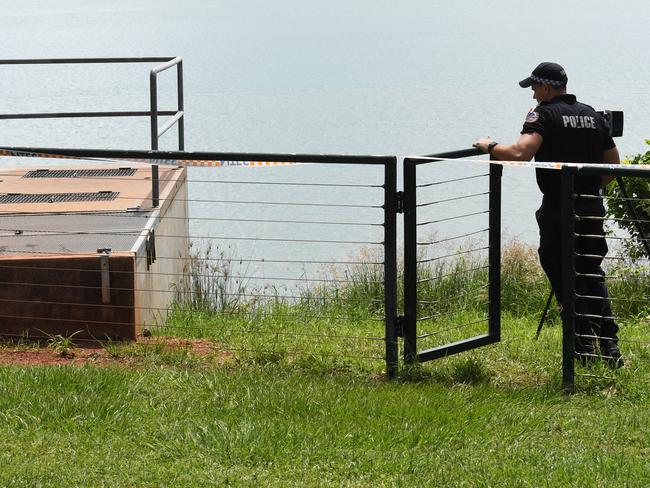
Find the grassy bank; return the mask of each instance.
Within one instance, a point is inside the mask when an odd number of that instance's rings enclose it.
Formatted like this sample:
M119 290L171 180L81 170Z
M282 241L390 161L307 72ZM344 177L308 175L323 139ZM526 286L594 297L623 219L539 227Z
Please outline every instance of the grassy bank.
M154 329L154 334L217 339L223 349L246 359L255 358L260 361L315 361L380 372L384 355L383 286L383 266L371 263L381 262L381 256L365 255L368 264L337 270L324 270L320 276L333 280L324 284L313 283L291 293L282 294L267 286L256 288L245 284L238 276L232 260L213 261L197 257L188 268L190 294L180 294L165 324ZM418 271L418 332L421 336L420 348L430 348L487 332L488 282L485 256L467 253L461 248L451 253L453 258L422 263ZM538 261L536 249L513 240L502 248L501 307L503 314L528 321L532 327L539 321L550 287ZM641 320L650 313L649 302L645 299L650 289L650 273L648 269L620 259L608 261L607 273L618 277L609 281L610 294L614 299L614 314L627 320ZM558 325L559 318L555 304L549 311L547 326ZM398 297L402 297L402 273L400 265ZM404 309L401 300L397 308Z
M317 363L260 363L233 357L224 364L164 349L146 353L125 349L114 354L130 354L136 361L129 367L2 367L0 376L0 486L557 486L646 486L650 481L648 426L650 422L647 351L637 348L632 353L636 360L617 373L617 381L600 380L587 384L573 397L562 396L559 386L559 327L548 329L539 341L532 341L530 322L510 318L504 323L507 341L484 350L428 364L394 382L356 370L343 370Z
M343 288L310 289L293 301L274 294L264 301L224 300L233 295L206 288L202 301L178 303L167 324L155 333L207 338L211 354L198 355L183 345L175 347L105 344L113 362L82 366L0 366L0 486L356 486L647 486L650 482L650 438L650 350L643 303L625 304L621 347L627 360L624 368L614 371L599 363L588 368L578 367L577 394L567 398L561 391L561 327L552 319L537 342L532 338L548 289L532 249L510 244L503 256L503 341L498 344L402 371L397 381L387 381L383 374L383 330L381 300L375 286L377 267L367 267ZM485 274L475 262L464 260L421 271L430 279L421 291L422 302L445 303L447 315L422 321L428 331L440 330L436 340L453 340L450 322L469 323L483 314L486 296L480 291L471 299L461 291L485 286ZM610 283L612 295L645 294L648 273L639 268ZM424 304L419 313L430 312Z

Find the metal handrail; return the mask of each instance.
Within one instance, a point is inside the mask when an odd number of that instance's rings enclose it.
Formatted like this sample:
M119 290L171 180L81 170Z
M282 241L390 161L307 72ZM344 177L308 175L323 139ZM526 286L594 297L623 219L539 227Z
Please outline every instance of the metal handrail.
M179 131L179 150L184 151L184 115L183 82L182 58L175 57L162 64L151 69L150 74L150 101L151 107L150 111L151 123L151 150L158 150L158 139L178 121ZM160 114L158 110L157 87L157 75L175 66L177 67L177 111L171 115L174 115L159 131L158 126L158 115Z
M8 114L0 114L0 120L63 118L131 117L150 117L151 133L151 150L158 150L158 139L175 124L178 123L178 147L179 151L184 151L184 111L182 57L123 57L121 58L62 58L40 59L0 59L0 65L87 64L145 63L156 62L163 62L150 70L150 111L110 111L88 112L63 112ZM157 75L173 66L177 66L177 111L158 111ZM152 165L152 205L156 208L159 204L159 190L158 165ZM159 115L172 116L159 131L158 127L158 119Z
M424 156L422 157L435 158L450 158L448 159L456 158L460 158L476 156L486 154L478 148L469 148L465 149L443 152Z
M117 58L53 58L31 59L0 59L0 65L38 65L61 64L106 64L129 63L162 63L151 70L150 76L153 82L150 81L150 97L152 101L152 111L94 111L72 112L51 112L0 114L0 120L35 119L64 118L129 117L150 117L152 121L152 149L158 149L158 138L178 122L179 128L179 150L184 150L184 126L183 93L182 58L178 57L121 57ZM173 66L177 66L177 87L178 109L173 111L167 110L159 111L157 105L157 87L155 77L159 73ZM164 125L162 130L158 133L157 124L157 119L160 115L173 117ZM155 120L155 130L153 130Z
M0 60L0 65L24 65L47 64L100 64L123 63L161 62L166 62L175 58L173 57L116 57L112 58L52 58L30 59L6 59Z

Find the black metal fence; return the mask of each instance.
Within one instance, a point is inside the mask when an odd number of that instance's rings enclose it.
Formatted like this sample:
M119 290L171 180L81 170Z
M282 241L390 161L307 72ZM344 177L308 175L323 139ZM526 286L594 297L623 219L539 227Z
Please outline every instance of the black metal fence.
M461 166L447 159L481 155L477 149L436 154L426 158L408 158L404 160L404 316L403 320L404 358L407 363L421 362L446 356L500 341L500 326L501 166L492 164L488 170L484 162L476 164L466 163Z
M225 353L302 356L385 361L387 374L394 377L398 367L396 219L398 208L396 157L371 156L170 152L13 148L13 154L87 158L122 167L131 163L139 167L135 175L107 177L80 173L66 174L69 185L101 181L103 186L119 187L151 178L136 162L156 162L161 168L161 197L146 192L142 207L119 210L47 211L21 215L14 210L0 212L2 256L41 258L37 264L0 261L0 281L5 282L1 320L14 322L19 316L33 338L55 322L65 324L65 334L115 325L122 328L132 324L139 334L214 339ZM80 253L71 243L68 251L59 249L67 238L86 242L92 254L97 247L96 261L75 284L59 262ZM189 167L184 182L188 193L177 192L173 198L180 211L168 206L170 177L164 170L181 162ZM132 271L116 264L120 238L142 241ZM125 188L112 201L125 206L138 196ZM55 298L68 286L79 292L76 298ZM98 228L100 220L117 222L111 228ZM57 245L48 250L45 240L52 238ZM80 219L96 219L85 228ZM20 273L26 267L41 275ZM38 281L44 272L50 272L47 281ZM91 303L85 299L89 294L97 299ZM109 315L129 310L130 315ZM102 274L103 263L111 268ZM159 206L151 205L159 197Z
M647 170L631 166L567 165L561 169L562 202L561 206L562 282L561 296L563 327L563 383L565 391L572 392L576 385L576 377L585 379L596 378L615 379L611 372L625 364L627 369L633 370L648 359L647 350L650 343L643 332L646 320L649 289L648 256L648 242L644 228L648 221L647 216L636 213L635 206L646 204L635 191L628 194L622 177L646 179L650 177ZM585 190L584 179L595 176L598 180L604 177L617 178L618 191L612 194ZM624 209L620 217L608 217L604 207L616 205Z
M9 148L3 155L44 156L99 162L120 167L118 173L71 171L49 175L72 185L94 181L117 188L103 203L142 200L144 205L120 209L43 210L20 213L15 207L0 209L0 270L2 319L16 330L26 327L31 335L55 322L64 323L68 334L101 326L132 326L145 335L215 339L223 350L312 357L316 354L342 359L382 360L390 377L398 373L400 336L406 364L434 359L500 341L501 165L465 161L461 166L449 158L475 156L475 150L404 159L404 191L397 191L397 158L390 156L315 155ZM574 390L576 377L609 377L613 367L645 360L649 343L627 323L644 324L650 279L647 263L648 240L641 229L650 219L637 216L607 219L602 206L638 204L638 195L623 192L614 196L581 191L574 181L587 175L647 178L647 170L626 166L566 165L561 169L562 201L559 226L561 249L563 324L563 381L566 391ZM152 161L162 168L160 197L150 189L139 196L119 190L123 182L149 181ZM136 241L135 269L128 269L113 261L121 239ZM80 253L75 244L97 250L90 269L76 267L64 260ZM404 261L402 277L397 240L397 214L404 212ZM622 328L617 337L602 332L604 321L616 322ZM646 253L631 257L627 249L634 238ZM3 205L20 205L29 195L13 194ZM608 340L621 347L622 359L601 345ZM56 290L78 291L78 299L57 298ZM49 190L46 205L61 203L58 192ZM619 230L626 224L640 230L632 236ZM170 193L170 186L183 184L186 192ZM594 246L590 242L608 242L610 251ZM169 199L179 205L181 212L170 211ZM38 262L13 262L24 257L39 258ZM174 177L167 169L187 167ZM37 281L44 271L50 271L48 281ZM46 248L48 239L56 241L58 248ZM48 176L36 170L39 183ZM160 306L154 294L167 297ZM2 171L4 181L16 175ZM110 315L128 309L131 315ZM610 294L599 292L606 282Z

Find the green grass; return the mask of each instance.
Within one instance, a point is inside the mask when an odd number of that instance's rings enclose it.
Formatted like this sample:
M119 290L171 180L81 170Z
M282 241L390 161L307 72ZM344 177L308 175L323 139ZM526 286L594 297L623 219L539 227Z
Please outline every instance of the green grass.
M153 329L154 334L213 339L213 354L197 356L190 349L159 344L105 344L109 355L117 360L112 366L0 367L0 486L23 486L189 486L646 486L650 485L650 352L643 300L622 304L621 345L627 363L621 370L611 370L602 363L577 368L577 394L567 397L561 389L561 329L555 310L538 342L532 339L548 288L531 249L515 243L504 250L502 273L502 343L403 370L393 382L384 376L381 290L376 285L381 270L372 264L347 274L352 283L342 288L329 287L301 290L301 300L287 300L272 294L266 301L231 299L236 293L253 294L237 281L215 282L210 274L234 276L232 270L205 267L197 260L193 300L176 303L166 324ZM431 347L485 331L485 323L474 323L484 316L486 295L482 290L470 299L462 290L479 289L485 283L484 271L468 272L478 264L465 259L420 270L429 279L420 289L420 317L442 313L420 322L420 331L431 334L421 340L421 347ZM613 296L645 297L649 279L643 269L610 286Z
M405 371L396 382L357 368L342 369L336 361L295 360L263 363L235 355L220 366L185 351L159 347L113 346L115 355L129 355L137 361L128 367L0 367L0 486L526 486L646 486L650 481L650 398L648 349L638 344L624 343L629 362L621 371L579 369L583 373L604 372L616 378L581 381L578 393L568 398L560 392L560 327L549 327L538 341L532 340L535 324L529 320L505 317L503 343ZM625 336L631 340L643 336L642 326L624 325ZM381 365L371 361L367 367L381 373Z

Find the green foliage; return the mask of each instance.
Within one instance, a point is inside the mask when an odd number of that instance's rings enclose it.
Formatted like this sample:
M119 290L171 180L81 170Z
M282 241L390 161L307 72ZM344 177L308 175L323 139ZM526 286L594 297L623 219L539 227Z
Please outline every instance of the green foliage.
M607 268L605 273L612 278L607 280L608 289L610 296L615 298L613 305L614 315L618 317L629 318L634 318L646 316L650 313L650 266L630 258L613 261Z
M627 200L620 185L614 180L606 187L607 205L607 217L616 219L618 226L628 232L632 239L624 241L623 246L632 259L637 259L642 257L650 258L642 239L642 234L646 239L650 238L650 178L637 178L623 177L622 180L627 190ZM638 154L632 158L623 162L623 164L635 165L640 164L650 164L650 151ZM650 145L650 140L645 140L646 144ZM631 205L633 211L629 210Z
M74 357L75 355L73 350L75 345L73 339L76 335L83 331L79 330L67 336L60 334L52 335L48 334L47 347L55 351L59 356L64 357Z

